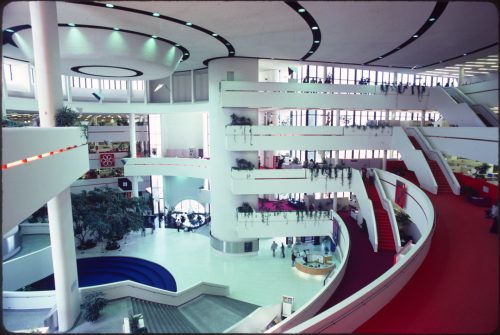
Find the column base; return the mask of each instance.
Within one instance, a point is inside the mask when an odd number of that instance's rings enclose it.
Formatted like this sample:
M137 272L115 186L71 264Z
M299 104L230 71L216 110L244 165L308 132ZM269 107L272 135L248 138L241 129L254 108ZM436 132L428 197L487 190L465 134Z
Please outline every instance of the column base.
M210 233L210 241L211 247L217 251L226 254L235 254L254 255L258 252L259 248L259 241L258 239L247 241L226 241L220 240L215 237Z

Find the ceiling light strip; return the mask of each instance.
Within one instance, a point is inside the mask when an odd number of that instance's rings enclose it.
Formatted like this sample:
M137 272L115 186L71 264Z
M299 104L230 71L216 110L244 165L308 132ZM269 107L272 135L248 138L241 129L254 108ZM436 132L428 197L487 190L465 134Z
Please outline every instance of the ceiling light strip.
M453 57L443 60L439 62L436 62L418 67L419 69L436 65L440 63L458 59L464 57L462 53L461 55ZM468 52L465 54L469 55L491 48L498 45L498 42L496 42L480 48Z
M369 61L364 63L363 65L367 65L378 60L386 57L400 50L413 42L423 35L438 19L442 14L447 6L448 2L438 2L435 6L429 17L427 19L417 32L416 32L407 40L392 50L380 56Z
M236 52L232 44L226 39L218 34L215 36L212 34L216 33L205 28L190 22L167 16L157 12L154 13L133 8L126 7L122 6L114 5L113 10L118 10L130 12L137 14L145 15L149 17L153 17L156 19L161 19L165 20L182 25L186 27L192 28L202 32L217 40L224 45L228 52L229 57L235 56ZM86 5L91 6L102 7L106 8L106 5L102 3L90 2L84 3L77 3L80 5Z
M307 52L300 60L304 61L312 55L319 47L321 43L321 32L319 26L313 16L301 5L296 1L287 1L283 3L285 3L295 11L308 25L311 30L312 36L313 37L311 47Z

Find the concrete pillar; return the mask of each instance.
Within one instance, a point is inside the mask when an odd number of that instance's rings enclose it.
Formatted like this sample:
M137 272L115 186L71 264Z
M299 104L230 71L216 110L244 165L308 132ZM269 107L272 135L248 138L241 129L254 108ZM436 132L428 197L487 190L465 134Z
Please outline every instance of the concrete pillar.
M72 87L70 81L70 77L68 76L64 76L65 80L64 80L66 92L67 94L67 99L68 103L72 103Z
M149 102L150 98L150 84L149 80L144 80L144 103L147 104Z
M127 103L131 104L132 93L131 82L132 81L128 80L126 82L126 89L127 99Z
M136 148L136 133L135 114L130 112L129 117L129 131L130 135L129 140L130 156L131 158L135 158L137 157ZM138 177L136 176L132 176L132 196L134 197L138 197Z
M102 91L103 91L102 86L102 80L99 79L98 82L98 94L100 98L99 101L99 103L103 103L104 97Z
M173 104L173 75L172 73L169 77L169 100L170 104Z
M335 117L335 121L334 125L336 126L340 126L340 110L336 110Z
M382 170L386 171L387 167L387 150L383 150L382 165Z
M233 72L235 80L258 82L258 59L225 58L212 60L209 64L208 72L209 84L209 122L211 141L211 169L210 173L211 201L211 213L212 219L211 223L212 245L216 248L214 241L223 241L225 248L227 244L234 248L242 247L245 241L252 242L252 246L258 246L258 240L254 239L247 240L239 238L236 229L236 218L235 214L236 208L244 202L248 202L253 208L257 210L257 195L237 195L233 194L230 187L231 183L231 167L235 165L235 158L244 158L258 166L258 151L245 151L233 152L226 150L225 145L226 141L225 128L230 121L231 113L251 118L253 124L257 124L258 118L258 109L238 108L220 108L220 100L219 83L223 80L227 80L228 72ZM232 252L229 250L224 248L223 252Z
M464 84L465 70L463 66L460 66L459 68L459 72L458 85L459 87L463 85Z
M6 84L5 71L2 71L2 118L5 118L7 114L6 112L6 108L8 96L8 92L6 86Z
M422 114L421 119L420 126L423 127L425 126L425 116L426 110L422 110Z
M47 202L50 235L56 294L56 300L59 332L68 331L75 323L80 313L80 296L77 273L70 190L69 187ZM56 3L47 1L29 2L33 40L34 59L36 74L35 78L38 91L38 105L40 116L40 127L53 127L55 123L55 115L57 110L63 106L59 52L59 47Z
M339 150L334 150L334 164L332 165L336 166L339 162Z
M190 71L191 77L191 102L194 103L195 101L195 95L194 88L195 90L194 79L194 70L192 70Z
M336 211L337 211L338 203L337 192L333 192L333 210Z

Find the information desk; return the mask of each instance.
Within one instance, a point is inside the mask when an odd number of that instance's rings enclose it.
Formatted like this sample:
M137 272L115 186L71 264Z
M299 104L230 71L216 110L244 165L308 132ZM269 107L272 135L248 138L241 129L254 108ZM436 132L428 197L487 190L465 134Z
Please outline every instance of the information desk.
M306 263L301 256L296 259L295 266L299 271L309 274L314 275L326 275L336 266L332 261L332 255L326 256L314 254L308 254ZM323 262L320 261L323 260Z

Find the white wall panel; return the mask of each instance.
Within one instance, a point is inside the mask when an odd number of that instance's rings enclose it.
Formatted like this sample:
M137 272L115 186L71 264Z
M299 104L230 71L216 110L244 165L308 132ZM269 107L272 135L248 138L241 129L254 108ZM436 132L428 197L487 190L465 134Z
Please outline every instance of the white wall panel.
M49 245L48 247L20 257L4 262L2 267L3 291L13 291L37 281L46 277L53 273L53 268L51 251L51 247Z
M116 142L130 142L130 126L89 126L88 135L89 137L88 142L101 142L105 141ZM148 132L148 126L140 126L136 125L136 141L149 141Z
M124 176L138 176L161 175L200 178L208 178L210 162L209 160L184 158L128 158L124 168Z

